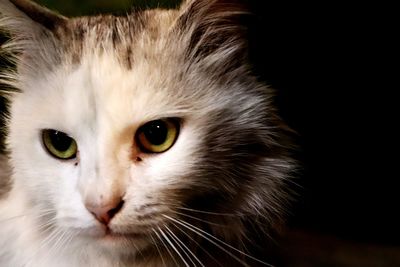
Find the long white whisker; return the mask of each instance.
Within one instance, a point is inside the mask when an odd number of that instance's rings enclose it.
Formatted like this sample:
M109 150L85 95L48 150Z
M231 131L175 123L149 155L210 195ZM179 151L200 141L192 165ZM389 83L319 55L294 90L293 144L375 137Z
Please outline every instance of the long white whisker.
M154 232L158 238L162 243L164 247L167 251L171 258L174 262L176 266L180 266L179 265L176 260L172 253L168 247L165 243L162 238L157 232L154 228L153 230Z
M220 266L223 267L218 261L215 257L214 257L195 240L187 233L179 227L173 222L170 223L174 226L187 237L195 244L204 252Z
M69 237L66 238L65 240L66 240L64 244L64 249L68 247L68 246L74 238L76 236L80 234L81 230L80 230L76 233L74 233L70 231L67 233L69 233Z
M215 212L205 211L194 209L182 207L177 207L179 206L175 207L175 208L187 211L193 212L206 214L210 215L221 216L225 216L236 217L240 215L241 214L224 213L219 213Z
M195 233L207 240L214 245L219 248L226 253L243 265L243 266L250 267L249 265L248 265L239 258L233 254L217 243L210 238L198 231L193 228L193 226L186 225L183 221L176 220L172 218L169 219L171 219L182 226Z
M170 237L171 239L183 253L195 267L196 265L193 261L190 256L186 251L184 247L182 247L180 243L177 241L181 241L174 235L170 235L172 234L167 230L166 235ZM182 254L182 259L184 258ZM164 227L168 228L167 226Z
M39 232L44 233L46 228L50 227L53 222L52 219L50 222L46 222L42 224L34 224L32 225L36 228L35 230ZM27 227L19 233L22 237L23 236L27 233L28 233L32 232L32 228Z
M158 246L156 241L152 235L150 233L150 237L156 248L159 254L162 261L164 267L166 267L166 264L164 260L163 256L159 247Z
M180 258L184 263L186 267L189 267L189 265L185 260L179 251L176 247L171 241L168 237L162 230L159 226L158 229L165 239L176 253L177 253Z
M129 246L132 245L134 248L136 252L142 256L143 256L143 253L142 252L134 242L130 242L130 240L126 238L122 239L124 240L124 244L127 250L128 248L129 250Z
M38 219L52 215L55 215L55 214L54 210L50 210L46 211L41 211L35 214L34 214L33 218ZM55 216L51 216L53 217Z
M196 233L200 235L201 233L204 238L208 237L207 240L209 241L231 255L232 256L237 260L243 264L242 261L240 259L233 255L222 247L216 243L217 241L218 242L223 245L224 245L233 250L245 256L265 265L268 266L272 267L273 266L260 260L232 246L221 240L201 229L195 226L191 225L186 222L172 218L167 215L163 216L167 218L174 221L179 224ZM216 242L212 241L212 240L216 240ZM247 266L247 264L244 264L245 265Z
M195 262L193 261L191 256L189 255L187 251L191 251L185 246L182 246L183 242L166 226L165 227L169 229L166 229L166 234L170 236L170 237L175 243L190 262L195 266L197 266Z
M25 264L24 266L29 266L34 259L35 259L37 255L44 247L49 245L53 240L57 238L57 236L60 232L60 230L56 228L54 231L53 227L48 230L52 230L52 232L43 240L41 242L39 246L30 258Z
M54 254L58 252L63 242L64 238L66 234L66 231L62 230L60 231L61 233L59 237L56 241L52 247L53 251Z
M195 267L196 265L195 263L191 258L185 251L185 250L191 254L201 266L205 267L204 265L196 256L179 238L166 226L165 226L168 232L170 233L171 237L175 239L178 243L178 246L180 242L180 246L182 250L189 259L193 264ZM183 249L182 247L183 245Z
M177 240L177 237L172 236L170 232L168 231L166 231L166 235L170 237L173 242L174 243L175 243L180 250L184 255L182 255L181 259L185 258L182 256L186 256L186 258L188 258L190 262L196 266L196 265L193 261L190 256L186 251L185 248L183 248ZM189 263L188 264L189 266Z
M37 225L36 227L36 231L41 233L42 234L46 234L46 232L50 231L54 225L55 220L51 220L51 221L46 222L42 224Z
M207 223L209 225L213 225L218 227L222 227L226 228L230 226L228 225L223 225L213 222L208 221L200 218L183 213L175 211L173 211L173 213L186 217L202 222Z
M52 210L43 210L43 211L28 213L23 214L19 215L18 215L1 220L0 219L0 224L3 223L4 223L17 219L22 219L28 216L33 215L34 215L33 218L38 219L47 216L53 212Z

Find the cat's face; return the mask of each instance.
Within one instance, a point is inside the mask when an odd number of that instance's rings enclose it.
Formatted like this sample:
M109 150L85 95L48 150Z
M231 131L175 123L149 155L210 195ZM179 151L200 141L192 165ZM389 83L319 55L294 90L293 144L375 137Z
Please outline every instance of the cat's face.
M98 206L111 204L118 199L123 200L123 206L108 225L109 229L119 234L143 234L164 221L163 215L170 215L175 206L181 205L181 189L194 189L197 183L206 182L196 180L193 174L199 167L203 153L202 148L206 134L205 126L213 116L205 111L214 108L195 102L189 94L185 100L184 93L193 89L179 88L183 83L169 78L161 80L159 75L154 74L169 66L158 66L145 62L128 70L113 59L112 50L110 55L103 55L89 60L71 68L58 67L47 77L40 77L31 81L29 91L15 97L13 104L10 138L14 161L20 179L19 183L24 187L31 200L42 209L55 211L55 224L59 227L84 234L92 232L99 236L104 235L106 228L91 214L90 205ZM172 127L176 127L176 140L167 151L159 153L151 153L142 146L138 137L140 127L149 122L173 117ZM73 138L77 145L77 155L71 159L59 159L47 149L43 131L50 129L60 131ZM199 85L184 84L193 88Z
M243 216L277 216L284 195L281 190L285 176L291 168L280 135L281 125L270 105L270 90L262 86L250 75L244 61L244 43L234 19L240 12L223 1L190 1L178 11L148 11L121 18L110 17L84 18L58 22L49 29L39 28L28 47L36 52L25 51L19 59L19 72L16 79L21 92L12 96L9 143L14 171L14 185L23 191L33 210L38 213L38 223L43 223L72 235L74 240L88 242L97 246L124 252L127 244L132 246L129 253L152 242L166 233L180 232L176 228L187 228L185 232L195 232L181 223L191 220L191 225L219 220L239 225ZM239 230L228 233L223 235L241 235ZM225 218L213 214L231 214ZM228 12L221 7L234 9Z

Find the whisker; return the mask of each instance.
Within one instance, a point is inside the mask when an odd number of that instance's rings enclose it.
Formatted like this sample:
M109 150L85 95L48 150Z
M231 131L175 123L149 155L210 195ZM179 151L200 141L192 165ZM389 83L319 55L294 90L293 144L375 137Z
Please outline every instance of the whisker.
M167 230L170 234L172 238L176 238L174 239L183 246L183 248L181 247L182 250L189 259L193 264L195 267L196 265L192 259L190 257L185 251L185 250L191 254L201 266L205 267L204 265L196 256L179 238L167 227L169 226L165 226Z
M29 215L34 215L34 218L38 218L46 216L54 212L54 210L48 209L44 210L42 210L30 213L28 213L17 215L7 218L0 220L0 224L1 223L7 222L12 220L17 219L24 217L31 216Z
M54 224L55 220L54 219L49 221L48 221L42 224L40 224L36 226L36 230L41 233L44 233L50 229L51 229L51 228Z
M182 207L176 206L175 208L187 211L193 212L206 214L210 215L221 216L226 216L235 217L240 216L240 214L226 213L221 213L206 211L194 209Z
M50 210L46 211L42 211L38 212L35 214L34 214L33 218L38 219L48 216L53 215L52 217L56 216L55 215L55 214L54 210Z
M164 267L166 267L166 264L163 257L160 249L157 244L157 243L152 234L150 234L150 237L156 248L159 254L162 261Z
M32 225L37 229L34 230L37 230L39 232L45 232L44 229L49 227L50 225L51 227L51 223L45 222L47 223L37 225L35 224ZM19 232L20 237L21 236L25 236L27 232L28 233L32 232L32 228L26 227L28 228L26 228Z
M140 254L140 256L144 257L143 256L143 253L141 249L139 249L137 245L133 242L129 242L129 244L134 245L132 246L136 249L134 250Z
M68 230L60 230L61 234L58 239L52 247L52 251L50 254L50 255L54 255L57 253L59 253L66 250L68 248L67 244L72 240L75 235L70 231Z
M53 245L52 247L53 251L54 254L58 252L60 248L61 244L62 245L64 237L66 233L66 231L62 230L60 230L61 234L60 233L59 237Z
M209 241L223 250L227 253L232 256L241 263L243 264L243 263L240 259L233 255L228 251L218 244L216 243L217 242L228 247L229 248L249 258L265 265L268 266L272 267L273 265L264 262L240 250L232 246L221 240L201 229L188 223L181 220L174 219L167 215L162 215L165 217L176 222L177 223L183 226L197 234L205 238ZM243 265L247 266L249 265L245 264ZM216 242L213 241L213 240L217 241Z
M189 265L185 260L179 251L176 247L171 241L168 237L162 230L159 226L158 229L165 239L176 253L177 253L180 258L184 263L186 267L190 267Z
M48 245L56 238L60 231L59 229L49 229L51 230L55 230L49 234L44 240L42 240L39 246L33 254L25 264L24 266L29 266L36 257L39 252L46 246ZM39 263L42 262L41 260ZM55 228L54 226L53 228Z
M143 257L143 253L138 247L135 243L136 242L133 242L127 238L124 237L123 239L124 243L123 242L124 247L128 250L130 249L130 246L133 246L135 250L139 255Z
M163 245L164 247L167 251L171 258L174 262L175 264L175 266L179 266L179 265L176 260L175 258L168 247L165 243L162 238L157 232L154 228L153 230L154 232Z
M176 239L176 237L172 236L170 232L168 231L166 231L166 235L170 237L171 239L177 246L182 252L186 258L188 258L190 262L196 266L196 265L191 258L184 248L180 245ZM182 259L184 258L182 254Z
M176 229L177 229L187 237L195 244L212 259L220 266L223 267L225 267L221 265L216 258L212 256L207 250L202 247L200 243L199 243L190 236L190 235L180 228L173 222L171 222L172 225L176 227Z
M64 245L64 248L67 248L68 246L74 238L75 237L81 233L83 231L81 230L80 230L75 233L71 231L68 231L69 235L69 237L67 237Z
M208 221L203 219L183 213L175 211L172 211L173 213L186 217L193 219L197 221L203 222L208 224L211 225L219 227L229 228L231 226L224 224L220 224L213 222Z
M195 226L187 225L186 224L186 223L180 220L176 220L166 215L164 215L168 218L181 225L182 226L195 233L207 240L214 245L219 248L226 253L236 260L244 266L249 267L249 265L248 265L236 256L217 243L210 238L208 238L208 237L197 230L194 230L197 228L191 228Z

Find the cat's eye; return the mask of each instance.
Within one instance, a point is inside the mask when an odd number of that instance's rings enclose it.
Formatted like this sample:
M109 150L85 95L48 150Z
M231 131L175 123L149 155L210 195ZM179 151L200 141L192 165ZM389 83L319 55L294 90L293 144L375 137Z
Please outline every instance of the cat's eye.
M59 159L66 160L75 158L77 154L77 149L78 149L76 141L63 132L49 129L47 129L42 131L42 137L44 146L49 153L51 155Z
M136 141L139 147L143 152L148 153L161 153L166 151L172 147L177 139L179 134L180 126L179 119L170 118L168 119L164 119L151 121L145 124L139 128L136 134Z

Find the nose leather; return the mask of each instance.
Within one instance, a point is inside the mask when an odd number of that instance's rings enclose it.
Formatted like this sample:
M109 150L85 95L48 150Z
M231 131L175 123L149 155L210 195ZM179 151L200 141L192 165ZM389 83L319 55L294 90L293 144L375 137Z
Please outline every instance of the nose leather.
M87 204L85 205L88 211L93 214L93 215L99 222L103 224L108 225L112 219L121 209L124 203L122 199L118 198L118 199L107 201L109 202L97 203L93 203Z

